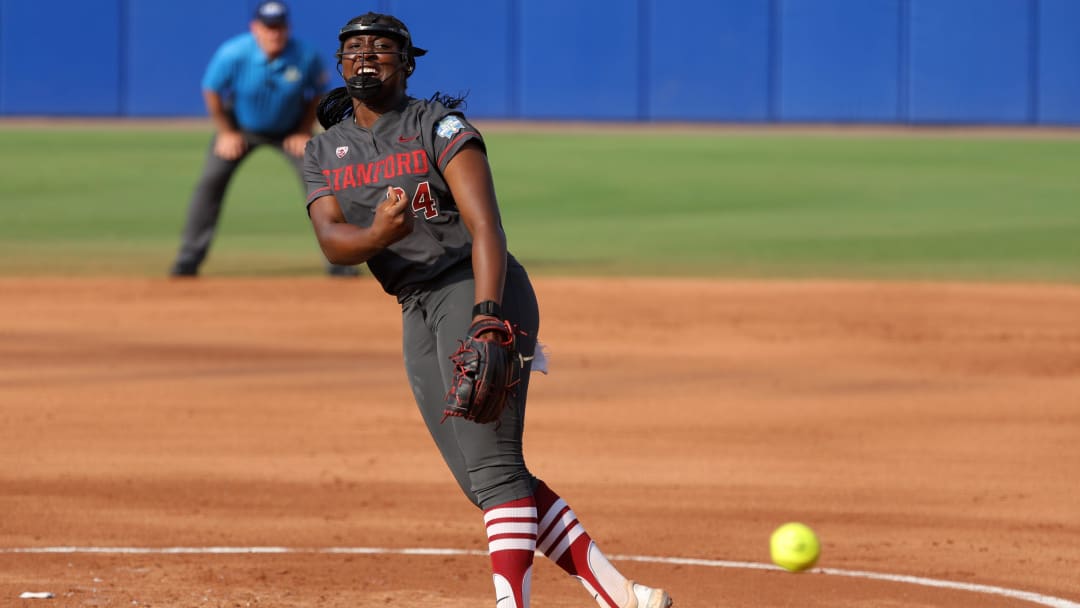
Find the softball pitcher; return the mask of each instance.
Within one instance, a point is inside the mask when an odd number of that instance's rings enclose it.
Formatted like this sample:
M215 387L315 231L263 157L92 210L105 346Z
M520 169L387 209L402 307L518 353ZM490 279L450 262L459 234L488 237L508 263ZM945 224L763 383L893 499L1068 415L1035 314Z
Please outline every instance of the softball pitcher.
M349 21L339 32L338 68L345 85L332 91L319 106L318 118L326 129L307 144L304 167L309 217L321 248L330 262L347 265L365 263L386 292L397 298L402 310L404 363L415 400L434 441L464 494L483 511L498 608L529 607L532 563L537 549L581 582L602 608L667 608L673 604L667 592L627 580L604 556L565 501L526 468L522 447L530 364L526 362L514 397L496 422L484 424L444 415L445 400L453 373L451 357L472 322L486 318L504 319L521 330L517 349L526 356L535 353L540 314L526 270L508 253L483 137L456 108L463 100L437 94L427 101L406 95L407 80L426 51L413 45L407 26L392 16L368 12Z

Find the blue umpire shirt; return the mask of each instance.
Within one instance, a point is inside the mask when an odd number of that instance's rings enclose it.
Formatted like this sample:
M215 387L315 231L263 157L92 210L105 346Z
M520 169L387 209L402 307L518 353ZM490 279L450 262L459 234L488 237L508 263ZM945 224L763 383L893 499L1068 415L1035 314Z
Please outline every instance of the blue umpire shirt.
M224 42L211 59L202 81L203 89L215 92L222 97L224 105L232 111L239 129L263 134L282 135L289 133L296 127L308 102L324 93L327 81L322 61L317 52L294 38L290 38L282 54L269 62L251 33L243 33Z

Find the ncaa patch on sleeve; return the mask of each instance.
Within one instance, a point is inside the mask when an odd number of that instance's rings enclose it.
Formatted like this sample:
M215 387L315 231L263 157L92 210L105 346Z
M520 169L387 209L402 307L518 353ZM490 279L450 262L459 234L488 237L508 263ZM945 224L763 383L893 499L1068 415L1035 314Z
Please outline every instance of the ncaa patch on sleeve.
M441 137L448 139L463 129L465 124L456 116L446 116L438 124L436 130L436 134Z

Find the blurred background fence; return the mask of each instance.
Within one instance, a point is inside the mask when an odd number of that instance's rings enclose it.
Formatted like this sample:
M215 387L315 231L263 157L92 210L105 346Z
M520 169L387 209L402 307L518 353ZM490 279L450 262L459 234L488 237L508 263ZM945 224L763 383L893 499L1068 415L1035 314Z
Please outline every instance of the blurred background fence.
M459 0L455 3L436 0L291 0L294 35L319 48L332 69L338 27L367 10L395 13L409 25L417 45L430 49L410 82L410 93L422 98L433 92L469 93L468 114L480 118L573 120L1062 125L1080 124L1080 0ZM207 60L223 39L246 30L256 0L0 0L0 116L164 117L205 116L199 85Z

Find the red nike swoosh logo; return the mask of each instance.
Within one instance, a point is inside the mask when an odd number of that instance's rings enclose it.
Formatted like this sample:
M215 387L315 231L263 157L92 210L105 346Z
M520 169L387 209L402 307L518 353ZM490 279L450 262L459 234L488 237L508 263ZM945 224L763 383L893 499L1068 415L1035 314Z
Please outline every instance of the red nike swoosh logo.
M415 135L411 137L399 136L399 142L402 143L407 143L416 139L419 135Z

